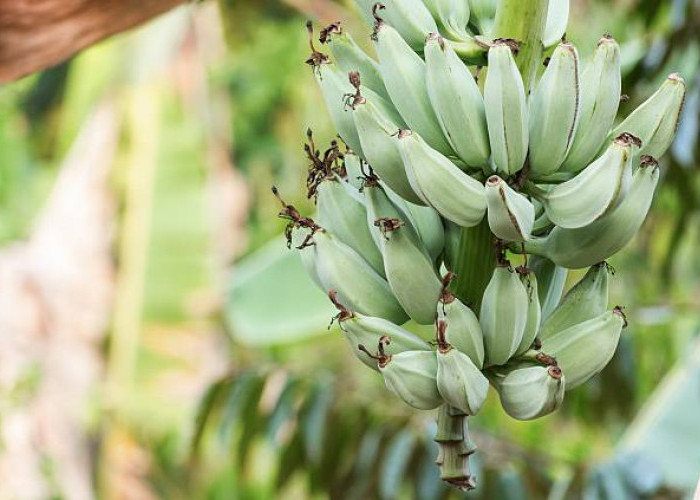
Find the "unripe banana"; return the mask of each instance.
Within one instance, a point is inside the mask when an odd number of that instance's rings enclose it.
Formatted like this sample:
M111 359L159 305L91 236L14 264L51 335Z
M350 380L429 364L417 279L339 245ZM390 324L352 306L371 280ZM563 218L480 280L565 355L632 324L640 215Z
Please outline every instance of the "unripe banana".
M352 113L366 159L386 184L403 198L414 203L422 204L424 203L413 190L407 176L395 139L392 135L398 132L399 126L382 113L379 108L370 100L358 104Z
M458 40L471 38L467 30L470 14L469 5L467 1L459 0L423 0L426 6L435 20L439 25L440 31L448 36L452 39Z
M489 225L492 232L499 238L507 241L522 242L530 239L535 219L535 210L533 204L523 195L512 189L503 179L495 175L487 179L485 188L488 207L487 213Z
M382 342L385 353L390 356L405 351L430 351L430 345L410 332L382 318L367 316L351 311L338 301L336 292L332 290L329 294L329 298L340 311L337 317L341 330L355 355L367 366L378 371L377 361L362 350L358 349L358 345L375 346Z
M557 47L530 100L529 113L529 154L530 176L534 179L544 177L557 171L566 157L573 140L578 122L580 88L579 83L578 55L574 46L567 42L562 42ZM554 2L561 2L566 0L550 0L550 4Z
M445 136L456 153L468 166L482 168L488 165L490 150L483 98L473 76L453 49L438 34L431 34L427 40L425 48L425 58L427 73L427 88L430 101ZM460 4L466 6L466 2L459 0Z
M396 30L411 47L417 51L422 51L425 38L429 33L438 31L437 25L430 12L421 0L384 0L380 2L373 0L356 0L363 14L367 14L377 23L380 18Z
M626 320L621 308L617 307L612 311L608 311L597 317L556 333L543 342L542 350L556 359L558 365L566 376L566 390L572 389L580 385L599 372L606 366L614 354L623 328L626 324Z
M563 402L566 385L566 379L560 368L556 366L520 366L506 372L504 376L499 380L497 387L502 405L507 414L518 420L532 420L549 414L559 408Z
M325 291L336 290L338 294L338 300L353 310L368 316L380 317L397 324L402 324L409 318L396 299L389 285L358 253L322 229L314 234L312 247L316 256L316 267L318 275Z
M439 215L433 208L415 204L408 202L404 202L402 206L407 213L409 219L416 230L422 242L433 262L437 262L439 258L442 254L445 246L445 235L442 220Z
M326 43L338 66L344 73L355 72L359 72L362 76L363 85L370 89L384 98L389 99L383 80L380 74L377 62L361 49L350 35L343 30L338 22L328 26L321 31L320 38L321 43Z
M587 166L596 156L606 139L616 117L619 105L621 90L620 47L612 37L605 36L599 42L592 60L587 65L581 76L581 107L579 121L571 148L560 170L562 171L577 172Z
M406 229L403 222L398 219L380 219L374 222L378 229L386 239L383 247L385 274L397 300L413 320L420 324L430 324L435 321L436 307L442 287L441 281L436 274L434 267L425 249L417 245L410 235L410 230Z
M348 245L365 259L379 275L384 275L384 262L378 247L375 243L369 228L366 223L367 217L367 212L362 195L351 186L344 182L336 179L323 181L317 188L317 198L316 202L318 213L317 218L320 225L328 230L342 242Z
M549 0L548 5L547 17L544 31L542 41L545 48L553 46L561 40L565 36L569 15L569 0Z
M559 305L543 323L539 335L540 340L544 341L558 332L580 323L594 318L602 314L607 310L608 300L608 282L609 266L603 262L591 267L584 276L566 294Z
M421 410L430 410L438 407L443 401L437 386L437 361L435 352L429 351L406 351L385 358L384 362L379 361L379 368L384 378L386 387L408 405Z
M471 227L477 225L483 217L486 209L486 199L483 186L477 181L462 171L447 158L429 146L418 134L403 129L397 136L398 146L406 171L410 183L417 195L427 204L431 206L443 217L463 227Z
M523 82L512 53L512 43L505 41L498 41L490 49L488 55L488 69L484 90L484 102L492 156L497 172L505 176L513 175L522 169L528 152L528 116L525 92Z
M346 181L355 188L359 190L362 186L362 161L358 155L352 150L348 150L344 155L344 165L346 173Z
M633 145L638 144L637 139L627 134L623 134L616 138L603 155L570 180L555 186L540 198L545 208L548 218L555 224L563 228L579 228L590 224L618 205L628 191L632 176Z
M520 269L519 267L518 271L528 296L528 305L527 320L522 339L516 352L518 354L525 352L530 349L538 334L542 317L542 312L539 299L537 279L535 273L528 269Z
M495 17L497 5L497 0L469 0L471 22L476 26L482 35L487 35L490 33Z
M558 265L572 269L587 267L607 259L625 246L634 236L642 225L650 207L659 177L658 164L651 157L644 157L642 164L635 172L627 196L613 211L586 227L574 229L555 227L546 238L533 239L524 244L524 252L546 257Z
M318 273L317 262L317 253L314 245L308 246L304 246L304 242L309 235L308 231L294 231L291 236L289 242L289 248L293 246L299 255L303 266L308 275L317 286L321 289L325 289L325 288Z
M310 20L307 24L307 29L309 36L309 42L312 53L306 62L312 67L314 75L318 83L332 123L337 132L346 144L363 157L358 134L351 114L346 113L346 101L348 95L353 95L353 88L336 66L331 64L327 55L316 50L313 41L313 26Z
M476 415L486 399L489 385L488 381L468 356L448 344L440 345L437 352L437 384L439 393L449 405L462 411L469 415Z
M477 317L471 309L447 290L447 286L454 276L451 272L443 280L443 289L438 306L438 322L447 325L444 334L444 341L469 357L477 368L482 368L484 360L484 344L482 331Z
M422 242L414 226L412 221L405 210L405 202L397 204L389 197L387 192L380 183L377 177L370 174L365 177L364 184L362 188L367 209L366 214L367 225L377 247L383 251L386 240L385 236L378 229L374 222L380 219L397 219L405 222L405 228L408 232L411 239L418 247L422 246Z
M396 30L382 22L378 22L376 32L376 41L377 51L380 63L380 69L385 85L393 103L409 127L417 132L434 148L444 154L454 154L443 134L436 116L430 104L426 82L426 70L424 62L401 37Z
M684 101L686 88L684 80L677 74L671 74L657 91L635 110L619 125L613 131L612 135L617 136L623 133L630 133L640 138L643 143L638 155L648 155L659 158L665 153L673 141Z
M508 360L517 350L520 345L527 322L528 317L529 301L527 291L514 271L509 267L509 263L505 261L496 267L489 283L484 293L479 317L484 339L486 357L485 366L505 364Z
M534 255L528 258L528 267L533 270L537 277L539 301L541 305L542 320L546 320L550 316L557 306L562 296L568 273L568 269L558 266L548 259Z

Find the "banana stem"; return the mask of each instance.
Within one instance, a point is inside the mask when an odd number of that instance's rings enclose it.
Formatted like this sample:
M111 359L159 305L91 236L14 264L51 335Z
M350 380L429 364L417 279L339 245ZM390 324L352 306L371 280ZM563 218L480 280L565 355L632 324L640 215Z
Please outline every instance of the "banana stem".
M493 38L512 38L519 42L520 47L516 60L524 81L525 88L528 94L534 82L538 68L543 56L544 49L541 41L547 16L548 0L499 0L493 30ZM496 262L492 242L492 236L485 218L478 227L462 229L459 258L454 271L457 275L454 285L454 292L462 301L471 306L477 314L480 308L482 295L489 281Z
M477 226L470 228L463 228L460 241L460 250L455 269L457 277L453 283L453 293L463 302L469 306L478 315L480 310L483 293L490 280L496 265L496 254L493 244L493 238L486 216Z
M512 38L519 42L520 48L515 60L522 75L527 94L534 83L538 68L543 56L544 48L541 41L543 35L548 9L548 0L499 0L498 4L493 32L493 38Z
M467 491L475 488L476 482L471 473L469 459L470 455L474 453L476 448L470 439L467 422L467 415L444 403L438 410L437 424L438 428L435 440L439 446L439 451L436 461L440 468L442 480L463 491Z

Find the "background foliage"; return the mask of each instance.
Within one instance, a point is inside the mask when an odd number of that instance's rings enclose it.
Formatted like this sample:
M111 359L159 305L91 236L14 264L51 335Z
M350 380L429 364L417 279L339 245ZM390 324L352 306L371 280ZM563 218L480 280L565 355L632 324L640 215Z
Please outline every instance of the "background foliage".
M313 129L320 144L334 136L308 68L303 63L308 51L303 22L310 17L320 22L342 19L364 44L369 33L348 4L332 2L219 0L181 8L139 30L101 43L62 65L0 88L0 209L4 215L0 239L6 245L27 238L59 171L62 159L95 106L106 100L115 105L122 120L111 184L119 206L115 262L119 277L133 288L118 288L115 317L102 347L105 380L120 385L119 398L102 391L89 404L87 429L93 446L95 486L104 497L117 496L127 483L144 498L458 498L437 481L432 414L410 414L383 389L381 379L355 362L336 328L327 328L333 313L325 298L308 282L295 254L285 250L269 186L275 183L295 205L313 210L304 197L305 163L301 146L307 126ZM698 337L700 177L697 168L700 106L700 3L696 0L574 0L569 35L585 58L602 34L609 31L622 44L625 72L622 91L630 96L622 115L645 99L670 71L680 71L690 87L676 142L662 164L663 180L652 213L636 241L610 262L617 269L610 299L626 306L631 321L613 361L597 378L569 394L561 411L537 422L519 423L504 415L492 394L483 412L472 423L479 489L468 498L683 498L694 488L700 468L700 341ZM22 404L17 390L0 392L0 406ZM119 296L142 297L134 305L119 306ZM119 321L123 314L133 319L129 330Z

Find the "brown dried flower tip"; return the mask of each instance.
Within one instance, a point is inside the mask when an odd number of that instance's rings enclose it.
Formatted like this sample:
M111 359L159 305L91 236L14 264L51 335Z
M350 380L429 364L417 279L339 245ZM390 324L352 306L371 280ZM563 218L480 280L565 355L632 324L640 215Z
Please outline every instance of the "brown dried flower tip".
M374 226L379 228L384 236L386 237L387 233L392 232L398 229L404 225L403 221L397 218L379 218L374 221Z
M295 228L303 228L310 229L310 232L296 249L302 249L314 245L313 238L314 234L323 229L316 224L314 220L308 217L304 217L293 205L285 203L276 187L272 185L272 194L278 199L282 206L282 210L278 213L278 217L288 221L284 233L288 248L291 248L292 242L292 233Z
M338 35L342 34L341 21L337 21L330 24L323 28L319 33L319 41L321 44L325 44L329 42L332 35Z
M330 61L327 55L323 53L316 50L314 46L313 37L314 33L312 21L307 21L306 26L309 38L309 46L311 50L311 55L305 62L313 68L311 69L317 70L318 67L323 64L328 64Z
M373 30L371 37L372 40L377 41L379 31L383 25L384 21L379 15L379 11L387 8L381 3L375 3L372 8L372 15L375 20Z
M438 348L441 353L449 352L452 348L451 344L448 343L446 339L447 322L444 320L438 320L436 323L436 340Z
M650 155L642 155L640 158L640 166L645 167L647 167L658 168L659 164L657 159Z
M442 286L440 298L439 300L441 304L445 305L453 302L456 298L454 294L450 292L448 288L451 283L457 276L454 272L448 271L442 279Z
M344 156L339 147L337 141L333 140L322 156L314 143L312 130L307 130L307 143L303 146L309 163L306 183L307 187L307 196L309 199L317 197L319 184L327 180L336 180L336 176L343 178L347 176L344 161Z
M537 361L546 366L558 366L558 364L555 358L551 356L544 353L538 353L535 358Z
M350 83L355 89L355 93L348 93L344 95L345 105L346 108L350 108L353 110L359 105L363 104L367 101L361 94L360 85L361 87L361 82L360 73L357 71L352 71L348 73L348 78Z
M389 345L391 341L390 337L385 335L380 338L378 344L378 350L376 354L371 353L364 345L360 344L358 345L358 349L363 352L371 358L377 361L380 368L384 368L391 360L391 355L385 354L385 346Z
M615 141L619 143L626 144L624 145L630 144L640 148L642 147L642 140L637 136L631 133L623 132L615 138Z
M337 290L331 290L327 293L329 298L333 304L340 312L333 318L342 323L344 321L354 317L354 313L341 303L339 301L337 297Z

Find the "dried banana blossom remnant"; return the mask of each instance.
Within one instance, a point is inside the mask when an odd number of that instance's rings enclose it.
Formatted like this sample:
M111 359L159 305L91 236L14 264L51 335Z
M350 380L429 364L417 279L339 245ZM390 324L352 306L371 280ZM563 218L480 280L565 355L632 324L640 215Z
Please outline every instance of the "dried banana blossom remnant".
M672 142L685 95L685 82L672 74L650 98L614 128L621 93L620 48L611 36L601 38L590 60L583 64L574 45L564 39L569 2L557 0L549 10L542 43L553 50L547 66L528 93L518 65L524 46L511 39L497 39L491 32L498 0L357 0L361 12L372 25L376 59L363 51L338 22L325 27L316 43L310 23L310 65L339 138L321 151L309 131L305 151L309 161L308 194L318 208L313 220L280 199L288 243L298 251L310 276L340 310L336 319L353 352L363 364L381 373L388 390L414 409L439 409L437 441L442 479L464 490L474 487L467 458L473 452L463 423L481 408L490 383L497 389L504 411L516 419L527 420L550 414L561 405L565 391L581 384L604 368L614 353L626 321L621 307L609 308L608 282L613 270L604 262L632 240L647 215L659 177L658 161ZM465 237L481 233L486 250L492 244L496 265L485 270L482 290L470 302L454 292L454 272L483 264L472 259ZM590 268L577 284L564 294L568 269ZM436 326L432 340L411 333L410 322ZM478 67L487 65L485 80L478 82Z

